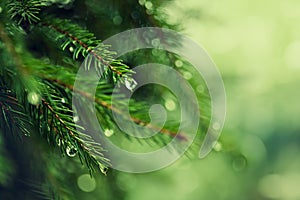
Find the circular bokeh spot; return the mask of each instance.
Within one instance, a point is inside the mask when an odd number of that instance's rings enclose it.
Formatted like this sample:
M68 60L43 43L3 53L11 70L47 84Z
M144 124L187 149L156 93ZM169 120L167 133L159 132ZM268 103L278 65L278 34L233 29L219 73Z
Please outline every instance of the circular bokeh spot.
M79 188L80 189L85 192L91 192L95 190L96 188L96 181L92 178L91 178L89 174L84 174L80 176L79 176L77 180L77 184Z

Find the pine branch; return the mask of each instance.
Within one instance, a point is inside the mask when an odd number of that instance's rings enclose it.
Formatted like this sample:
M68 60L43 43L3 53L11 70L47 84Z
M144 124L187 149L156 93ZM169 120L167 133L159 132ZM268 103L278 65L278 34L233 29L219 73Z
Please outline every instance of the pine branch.
M146 122L140 119L131 116L130 120L137 124L138 125L151 129L154 131L158 131L159 133L167 135L171 137L175 137L181 140L187 141L187 139L184 133L178 134L177 133L167 129L163 128L162 129L152 124ZM81 96L90 100L94 100L95 102L103 107L112 111L123 116L125 116L121 110L102 100L98 98L93 99L95 98L90 94L83 91L77 90L75 92L81 95ZM59 80L55 79L48 80L51 81L55 82L64 87L70 89L68 90L74 91L74 87L71 85L66 84Z
M97 169L105 173L110 162L105 158L101 152L103 150L99 144L95 145L94 141L86 135L77 131L72 117L73 115L71 110L55 101L59 98L59 102L61 101L61 97L57 97L56 92L51 88L45 88L47 85L37 81L30 76L29 70L32 63L28 62L23 58L27 55L20 56L20 54L13 48L12 41L0 24L0 39L2 39L7 47L7 50L11 57L14 61L15 67L11 77L10 78L16 81L19 80L19 84L11 90L21 91L16 97L15 101L24 106L25 110L30 113L32 120L37 124L40 135L45 135L49 143L53 143L60 137L62 143L61 147L63 154L68 147L70 151L75 149L78 151L80 160L85 162L90 171ZM22 113L15 109L11 109L5 104L2 102L0 106L3 114L2 118L10 127L14 119L15 119L11 113L21 115ZM25 122L21 126L15 122L16 127L20 127L22 131L28 132L25 128ZM49 98L42 98L42 105L39 105L39 98L41 98L41 92ZM8 72L7 68L4 65L4 73ZM43 92L35 88L42 88ZM12 99L5 96L5 99ZM24 115L27 116L25 111Z
M13 0L15 1L11 1L8 5L9 8L8 13L9 14L11 19L15 19L17 20L17 24L19 25L24 22L29 22L29 24L31 24L35 22L37 22L41 19L38 16L39 13L41 9L41 7L46 6L46 2L48 1L42 0L23 0L17 1L19 0Z
M17 134L17 137L21 138L24 136L29 136L30 134L29 128L33 125L32 124L28 118L28 117L23 107L18 101L13 93L8 90L4 90L3 88L0 88L0 121L1 121L0 125L0 129L7 132L11 134Z
M0 23L0 36L7 48L7 50L15 64L15 73L13 76L21 80L20 87L24 95L17 95L17 99L26 107L31 116L32 120L38 127L40 134L46 138L49 143L58 146L64 155L72 150L73 154L78 153L80 160L92 171L96 168L105 173L106 167L109 166L109 161L103 156L102 152L104 151L100 145L96 146L94 141L87 135L82 127L78 127L73 120L73 112L70 107L71 103L73 87L72 82L74 82L76 68L71 72L61 66L50 66L41 62L37 62L27 53L28 49L26 49L22 46L25 55L20 56L20 54L13 45L13 41L6 33L2 25ZM123 83L130 78L132 72L127 65L118 60L113 60L113 52L108 51L108 46L106 46L91 33L69 20L64 20L56 18L52 16L42 17L41 20L37 17L40 9L32 9L35 17L29 18L26 14L18 23L28 22L33 23L40 21L40 23L32 25L32 28L37 28L41 32L46 34L58 44L64 52L67 49L71 52L74 60L85 60L86 71L94 66L98 73L104 75L104 80L110 79L114 84ZM115 124L111 115L112 112L122 116L126 116L119 107L111 105L111 91L106 94L102 93L96 94L95 101L102 110L98 109L98 112L105 115L105 123L114 126ZM184 141L188 140L185 133L178 133L168 128L160 128L152 124L146 122L145 117L140 114L132 116L128 120L151 131L160 132L158 136L163 135L176 138ZM40 104L30 104L27 99L27 95L33 90L31 86L26 85L28 82L36 84L42 89L35 91L41 100ZM95 99L92 95L82 91L76 91L80 97L90 100ZM134 101L134 106L130 109L136 112L142 112L137 110L141 104ZM108 90L112 91L112 85L106 82L104 85ZM7 108L4 104L0 104L0 107L7 113ZM31 79L29 75L37 75L40 79ZM24 2L29 2L34 3L36 0L24 0ZM12 14L12 18L17 17L21 12L20 13ZM162 35L160 38L164 40L169 40ZM61 77L57 78L59 69ZM14 9L22 9L15 5ZM122 104L122 98L117 104ZM31 57L27 61L26 57ZM135 133L140 130L134 130ZM66 103L62 102L63 98ZM153 21L152 17L149 21Z
M79 54L84 58L86 58L85 63L86 70L89 70L91 66L91 63L95 64L95 68L99 75L102 74L103 78L108 78L114 82L112 83L124 83L122 77L130 78L132 72L127 65L123 64L120 60L114 60L112 57L114 53L109 51L108 50L108 46L102 44L100 40L97 40L94 34L67 20L58 19L56 18L49 17L44 19L40 26L53 30L58 33L55 38L56 41L60 43L62 50L66 50L68 46L73 53L73 59L79 59ZM92 62L91 59L95 59L96 62ZM51 39L54 36L50 36Z
M2 71L4 78L5 78L9 77L12 81L12 85L15 87L10 89L16 92L16 97L18 100L22 100L24 96L24 91L32 91L39 92L38 84L34 78L32 77L28 71L28 69L24 63L21 56L20 57L20 52L17 52L16 48L14 46L14 41L9 36L1 22L0 25L0 38L3 42L6 48L6 51L9 55L9 59L13 61L13 66L9 67L4 65L0 67L2 67Z
M16 67L18 67L18 70L22 72L22 73L26 73L27 72L23 71L23 65L19 55L18 54L15 49L13 45L13 42L6 32L4 27L2 23L0 23L0 37L6 46L6 49L7 51L11 56L14 60Z
M188 135L181 132L177 134L176 130L181 128L175 120L179 117L178 111L171 112L174 116L168 118L162 129L155 124L157 113L147 113L149 105L144 102L137 102L132 98L128 106L126 96L119 95L112 104L112 94L116 85L130 82L133 71L122 61L114 59L114 53L90 32L74 23L79 19L87 26L93 25L99 22L101 29L90 27L98 35L109 35L129 28L145 26L157 26L170 27L159 18L155 6L162 3L162 1L126 1L114 2L106 0L99 2L93 0L77 1L45 0L0 0L4 12L0 12L0 133L4 130L22 135L35 131L52 147L62 152L57 156L69 156L62 160L70 164L74 164L80 160L82 164L88 168L89 172L100 171L105 174L107 169L110 165L101 145L96 143L88 133L94 127L80 127L76 121L76 112L72 108L72 97L77 98L86 102L94 102L98 119L102 127L112 129L116 133L109 139L122 145L139 149L137 142L148 142L158 146L174 138L184 141L188 140ZM78 169L70 168L58 161L57 157L52 157L48 154L43 158L34 144L34 151L39 153L36 160L31 159L34 169L40 169L45 172L47 183L42 185L41 182L33 182L29 192L34 194L36 198L53 199L68 199L81 198L80 191L73 188L77 186L66 181L74 178L81 173ZM97 86L95 95L90 94L83 89L74 91L73 85L79 65L84 59L86 70L95 69L102 77ZM132 138L119 127L113 113L121 117L120 119L134 126L130 132L135 135L156 132L160 133L152 137L141 140L128 141L120 136ZM166 62L175 62L175 57L171 57L169 53L145 55L133 53L134 61L145 62L159 54L156 58ZM168 42L174 39L160 35L160 42ZM89 11L96 7L96 3L102 11L93 14ZM91 119L79 116L82 124ZM111 184L110 189L117 194L115 184ZM114 20L119 17L123 23L117 25ZM72 64L61 64L66 59L71 60ZM37 165L39 160L46 164L42 167ZM129 116L124 110L129 106ZM154 91L156 95L165 90ZM60 19L56 17L70 18L70 20ZM134 66L135 63L129 60L130 65ZM30 156L21 155L27 160ZM92 9L83 11L87 6ZM58 51L55 47L59 47L63 51ZM141 2L148 3L144 7ZM118 192L119 197L125 196ZM153 115L153 121L148 122ZM63 4L68 6L61 9ZM46 9L42 9L47 6L52 6ZM114 23L113 29L109 26ZM45 39L44 34L50 37ZM52 63L59 63L62 65L56 65ZM175 40L176 45L181 45ZM87 109L92 109L84 104ZM72 156L76 159L68 159ZM139 93L136 98L140 98ZM105 191L109 191L108 187Z
M32 180L27 180L23 181L20 182L23 182L29 189L28 193L31 193L34 197L39 199L40 200L59 200L61 199L59 195L57 194L58 192L53 190L53 189L50 185L50 183L42 183L38 181Z
M25 62L31 63L31 68L32 72L37 76L39 76L41 80L46 81L51 85L56 83L65 91L67 88L69 92L75 91L74 90L73 84L75 80L75 76L73 72L69 69L64 68L63 73L60 69L64 67L60 66L53 66L49 64L42 63L40 60L30 58ZM102 107L122 116L126 116L123 111L115 107L110 104L111 100L111 93L112 91L111 86L104 82L98 84L98 87L102 87L100 89L98 88L95 99L95 102ZM181 133L177 134L177 132L164 128L162 129L141 119L142 118L132 117L128 120L132 121L141 127L145 127L150 130L158 132L164 135L167 135L171 137L175 137L181 140L186 141L188 140L185 133ZM83 97L89 100L94 100L94 97L90 94L86 92L76 90L76 93L80 94ZM143 105L139 106L140 103L134 102L135 107L132 111L136 111L140 112L141 110L135 108L139 107L143 108ZM61 96L69 96L71 99L71 94L65 94ZM120 102L114 102L118 104L122 104L121 99ZM109 94L104 94L106 92Z
M100 145L96 143L87 135L83 133L81 127L76 126L73 121L73 116L72 111L65 107L57 105L57 104L53 107L46 99L42 99L42 104L35 108L31 107L31 116L35 117L35 121L39 122L40 131L41 135L46 135L48 142L53 143L58 143L55 145L59 146L63 154L67 154L68 156L73 157L78 153L80 160L85 162L86 165L91 172L95 170L95 167L105 174L109 165L109 160L103 157L102 151L104 151ZM53 96L51 100L54 105L57 98ZM61 98L58 100L61 101Z

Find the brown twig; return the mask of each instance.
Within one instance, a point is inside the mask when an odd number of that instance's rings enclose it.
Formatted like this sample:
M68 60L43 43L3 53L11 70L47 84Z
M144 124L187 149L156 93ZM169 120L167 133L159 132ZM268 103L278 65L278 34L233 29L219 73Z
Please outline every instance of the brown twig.
M44 99L42 99L42 103L54 116L62 125L68 132L68 134L72 137L76 139L76 134L68 127L63 119L61 119L61 118L56 112L50 104ZM80 143L77 139L78 144L82 147L83 150L85 150L90 153L90 149L81 142Z
M160 133L168 135L172 137L176 137L179 139L186 141L188 140L186 136L182 134L177 134L177 133L164 128L162 128L162 129L152 124L148 123L145 122L135 117L130 117L133 122L141 126L148 126L146 127L156 131L159 131ZM93 100L94 100L94 97L90 94L86 92L76 89L71 85L65 83L59 80L55 79L47 79L47 80L55 82L64 87L76 92L77 93L88 99ZM120 114L122 115L123 113L121 110L115 107L100 99L96 98L95 98L95 102L104 107L115 112L115 113Z
M72 40L76 42L82 47L85 49L94 56L103 64L109 67L112 71L116 73L117 75L122 76L122 72L118 71L118 70L107 62L99 55L90 47L79 39L79 38L73 35L67 31L64 30L51 24L46 23L42 23L42 25L50 28L62 34L63 34Z

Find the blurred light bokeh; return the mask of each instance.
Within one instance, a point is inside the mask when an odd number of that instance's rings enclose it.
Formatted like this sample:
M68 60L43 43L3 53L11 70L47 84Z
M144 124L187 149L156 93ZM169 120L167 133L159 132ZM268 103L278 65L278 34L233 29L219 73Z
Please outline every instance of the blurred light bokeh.
M121 173L117 179L118 185L126 191L128 200L151 200L155 199L190 200L203 199L210 200L257 199L300 200L300 139L299 130L300 108L299 104L300 96L299 90L300 80L300 1L292 0L239 1L235 0L211 1L186 0L167 4L166 10L170 16L170 21L180 23L184 33L191 37L206 49L219 68L224 80L227 94L227 117L220 141L213 152L203 160L192 160L184 157L171 166L160 171L147 174L139 175Z

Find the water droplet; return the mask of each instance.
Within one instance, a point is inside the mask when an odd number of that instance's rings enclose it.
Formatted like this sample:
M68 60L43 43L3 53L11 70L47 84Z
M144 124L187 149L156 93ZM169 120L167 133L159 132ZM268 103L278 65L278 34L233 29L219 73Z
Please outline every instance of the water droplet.
M75 157L77 153L77 149L76 148L72 146L73 147L67 146L66 151L67 155L70 157Z
M107 174L108 168L106 167L100 167L101 172L106 175Z
M57 144L60 148L62 142L61 139L57 139Z
M64 98L62 98L61 101L63 103L65 103L66 102Z
M104 131L104 135L108 137L110 137L114 134L114 130L110 129L105 129Z
M125 78L125 85L128 90L133 91L136 86L137 86L137 82L133 79L129 79Z
M34 92L29 92L27 96L28 102L34 105L38 105L40 103L41 99L40 95L38 93Z
M2 9L3 10L1 6L0 8L0 13L2 13Z
M74 48L71 46L70 48L69 46L69 51L72 52L74 52Z

